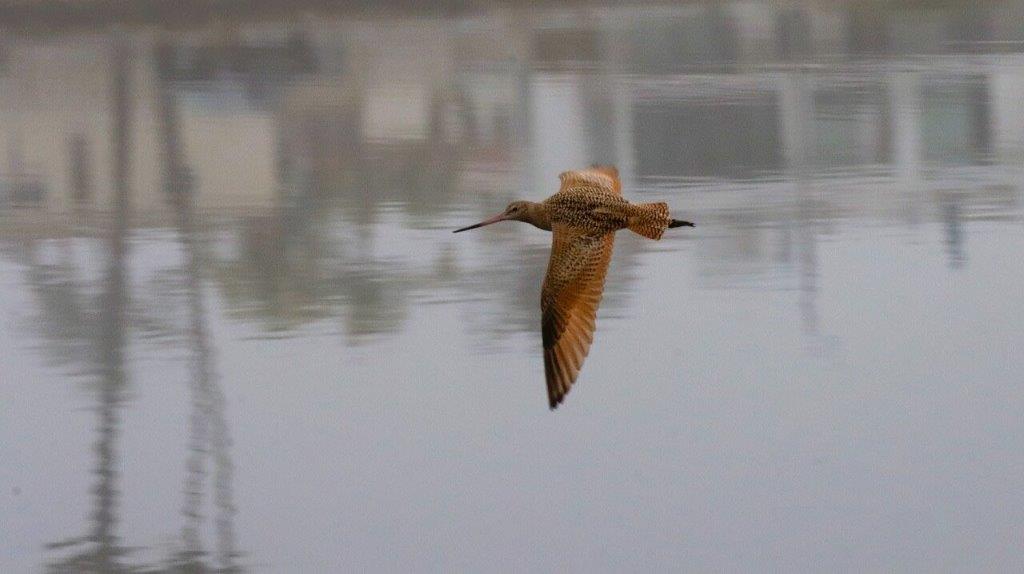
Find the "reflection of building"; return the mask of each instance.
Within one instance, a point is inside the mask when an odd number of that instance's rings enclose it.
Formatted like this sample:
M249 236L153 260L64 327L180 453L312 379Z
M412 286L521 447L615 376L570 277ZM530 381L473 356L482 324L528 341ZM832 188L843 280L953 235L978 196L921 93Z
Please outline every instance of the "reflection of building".
M87 201L93 199L111 204L113 198L109 190L113 189L112 95L113 85L112 69L113 43L100 37L63 42L58 46L36 41L27 41L8 44L5 73L0 86L0 181L34 179L41 187L35 202L54 208L66 207L77 197ZM154 157L142 151L154 147L152 105L152 72L141 65L141 58L133 58L132 75L136 89L135 128L130 137L136 169L135 187L155 189Z
M943 59L941 74L920 71L936 67L920 61L893 69L848 63L864 53L956 54L990 36L1013 39L1015 32L1001 21L1007 16L1020 16L1007 7L964 11L932 9L874 17L857 8L816 6L800 8L738 2L674 7L555 9L543 16L510 8L487 17L465 16L457 27L444 20L416 18L388 22L329 20L315 24L237 25L214 42L198 32L175 38L171 73L184 158L202 205L272 205L295 180L295 169L349 174L348 166L383 157L378 169L415 169L457 161L487 165L527 147L532 187L547 185L564 166L597 161L620 163L628 180L650 176L744 179L795 168L835 170L866 166L894 166L904 184L924 175L923 163L975 163L989 157L1018 158L1024 131L1017 94L1022 75L1020 59L1000 56L962 64ZM35 40L6 44L0 89L0 173L7 198L59 208L78 202L106 202L110 187L109 40L87 35L53 45ZM138 206L160 205L160 132L154 101L156 71L154 39L138 33L133 44L135 114L132 140ZM800 67L807 54L834 53L840 63L821 69ZM610 81L608 72L640 72L631 79ZM438 152L456 144L460 153Z
M812 238L817 222L837 215L919 221L925 216L967 219L983 202L969 201L971 194L1000 194L1015 201L1021 183L1011 166L1024 155L1024 105L1017 96L1024 83L1024 58L978 42L1019 40L1024 13L1001 5L961 11L940 8L874 13L850 6L728 2L709 5L524 9L512 7L442 19L413 16L382 21L336 17L284 22L230 23L215 31L132 35L132 205L141 212L165 207L164 185L190 185L199 206L272 207L248 221L263 241L279 241L281 250L320 250L320 243L307 238L327 209L344 210L350 233L340 265L371 263L383 205L398 205L406 217L428 222L458 202L489 209L517 188L523 196L538 197L553 189L556 174L567 167L602 161L619 165L626 185L641 194L685 193L689 208L733 216L752 208L783 238ZM59 211L77 204L108 206L112 200L110 39L85 34L55 42L14 38L4 41L0 87L0 200ZM718 246L735 254L740 269L756 273L751 254L774 252L762 231L742 234L751 245ZM318 300L316 289L288 301ZM940 194L956 193L956 210ZM794 212L807 224L796 234ZM280 288L289 292L289 272Z

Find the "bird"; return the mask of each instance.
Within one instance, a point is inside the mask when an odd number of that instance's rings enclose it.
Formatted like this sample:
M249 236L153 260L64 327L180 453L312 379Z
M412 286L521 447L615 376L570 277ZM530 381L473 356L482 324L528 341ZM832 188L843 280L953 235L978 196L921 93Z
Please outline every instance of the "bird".
M659 240L667 229L695 226L692 222L672 218L667 203L631 203L622 197L618 168L606 165L594 165L589 168L562 172L559 176L560 189L542 202L514 201L502 212L481 222L454 230L458 233L504 221L520 221L552 233L552 248L541 292L541 322L545 375L550 409L555 410L563 401L576 380L591 346L596 325L596 315L602 296L616 231L626 229L650 239Z

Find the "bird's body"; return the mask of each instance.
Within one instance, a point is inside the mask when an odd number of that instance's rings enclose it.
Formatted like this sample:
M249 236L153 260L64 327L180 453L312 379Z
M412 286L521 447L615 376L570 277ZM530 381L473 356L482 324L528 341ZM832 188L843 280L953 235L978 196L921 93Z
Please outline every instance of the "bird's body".
M462 231L505 220L523 221L553 233L552 251L541 295L542 327L545 370L550 408L555 409L570 390L589 351L596 323L596 314L602 295L616 230L627 229L657 241L668 228L693 225L692 223L671 219L666 203L631 204L621 196L621 186L616 168L596 166L587 170L563 172L560 176L561 186L558 192L540 203L521 201L513 202L503 213L475 225L457 230Z

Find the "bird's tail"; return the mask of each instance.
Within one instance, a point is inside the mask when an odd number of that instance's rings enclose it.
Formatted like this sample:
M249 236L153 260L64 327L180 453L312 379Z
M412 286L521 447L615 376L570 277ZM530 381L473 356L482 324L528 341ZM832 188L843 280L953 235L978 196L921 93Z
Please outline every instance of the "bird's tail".
M674 220L670 217L667 203L659 202L655 203L647 203L635 204L631 206L631 212L627 220L627 228L634 232L650 239L659 240L664 232Z

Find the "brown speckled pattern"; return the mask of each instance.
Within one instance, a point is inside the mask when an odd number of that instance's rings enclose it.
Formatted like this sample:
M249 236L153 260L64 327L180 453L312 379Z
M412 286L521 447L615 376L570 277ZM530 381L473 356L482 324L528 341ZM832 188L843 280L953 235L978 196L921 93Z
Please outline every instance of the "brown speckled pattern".
M647 203L632 205L632 214L628 220L628 228L632 231L650 239L659 240L672 221L667 203L659 202L657 203Z
M672 220L666 203L631 204L622 197L618 170L609 166L596 166L586 170L560 173L561 186L558 192L542 202L514 201L501 213L476 224L453 231L460 232L507 220L522 221L553 233L552 248L541 297L542 327L545 373L550 408L554 409L562 402L574 383L589 351L596 326L596 317L613 248L616 230L627 229L657 241L668 227L693 226L690 222Z
M629 204L622 196L617 170L611 167L597 167L589 170L566 172L560 175L562 185L558 193L529 209L530 213L524 220L543 228L551 227L553 234L552 250L541 299L545 371L550 409L554 409L563 401L577 377L591 345L596 324L596 313L602 297L605 279L613 248L615 231L627 228L650 239L659 239L671 221L666 203Z

